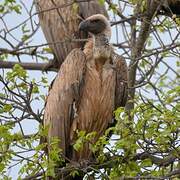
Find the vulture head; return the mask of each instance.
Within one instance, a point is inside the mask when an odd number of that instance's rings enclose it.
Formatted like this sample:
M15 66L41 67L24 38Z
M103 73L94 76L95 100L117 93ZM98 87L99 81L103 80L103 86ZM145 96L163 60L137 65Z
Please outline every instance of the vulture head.
M108 20L104 15L100 14L97 14L93 15L89 17L80 23L79 28L80 30L84 31L89 32L94 35L104 34L105 35L110 39L111 37L111 29L110 22Z
M111 52L111 46L109 45L109 41L111 37L111 28L110 23L106 17L104 15L100 14L96 14L89 17L80 23L79 28L79 30L83 31L88 32L92 35L93 39L93 55L95 59L101 59L105 60L110 58Z

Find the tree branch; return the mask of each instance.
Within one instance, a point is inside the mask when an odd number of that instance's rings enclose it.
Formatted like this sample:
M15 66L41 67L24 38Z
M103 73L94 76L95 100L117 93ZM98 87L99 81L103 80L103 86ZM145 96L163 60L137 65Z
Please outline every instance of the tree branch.
M141 28L137 40L133 39L135 40L135 46L133 42L132 45L132 56L129 68L128 77L129 77L128 86L129 87L128 94L128 101L126 105L126 109L129 113L134 107L134 105L133 101L135 93L135 89L132 89L133 86L134 88L136 78L136 74L138 63L137 58L139 58L140 57L146 41L149 35L150 31L151 23L155 13L156 13L159 4L153 0L152 1L147 8L147 13L143 19L141 26ZM134 23L134 26L131 28L133 29L135 25Z
M51 62L45 63L24 63L9 61L0 61L0 68L7 69L12 69L15 64L17 64L21 65L24 69L29 70L33 70L48 71L46 70L51 71L57 71L57 68L53 67L53 62L49 61Z
M159 166L167 166L174 162L177 158L177 157L171 154L169 154L166 158L162 158L158 157L146 152L141 153L137 154L136 154L133 159L134 160L142 160L149 159L151 160L153 164L155 164Z
M122 163L126 163L127 161L127 159L122 159L122 157L120 156L115 156L110 158L112 159L107 161L101 164L97 163L80 163L70 164L66 167L56 169L58 173L58 177L61 177L68 174L74 170L76 170L85 173L92 171L92 169L103 169L116 167L116 164L121 162ZM145 152L137 154L131 159L134 161L140 160L151 159L151 160L154 164L162 166L166 166L170 164L175 161L177 157L174 156L170 154L170 155L163 159L164 158L161 158L157 157ZM174 176L172 177L177 176L177 178L180 174L180 170L178 169L175 170L167 174L162 177L144 176L138 176L138 179L164 179ZM23 179L24 180L31 180L35 178L39 177L43 175L43 173L39 173L33 176L29 176ZM137 177L121 177L119 178L125 179L129 178L133 179L137 179Z

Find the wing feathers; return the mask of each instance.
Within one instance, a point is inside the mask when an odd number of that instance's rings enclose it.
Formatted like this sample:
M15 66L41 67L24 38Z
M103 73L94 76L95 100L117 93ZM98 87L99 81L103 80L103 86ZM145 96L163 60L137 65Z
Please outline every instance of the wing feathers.
M113 53L113 64L115 65L116 75L116 82L115 99L115 108L120 107L120 106L123 107L125 106L127 99L127 84L128 78L127 76L128 72L127 74L128 69L125 59L121 56L117 55L119 54Z
M67 153L69 144L69 133L71 125L71 121L74 115L74 102L77 107L80 94L81 94L83 77L85 72L85 67L86 61L84 53L80 50L78 49L74 49L67 57L63 64L62 65L55 79L51 89L49 92L49 94L45 108L44 121L45 126L49 125L50 124L49 130L48 137L56 137L60 138L60 146L63 150L64 153Z

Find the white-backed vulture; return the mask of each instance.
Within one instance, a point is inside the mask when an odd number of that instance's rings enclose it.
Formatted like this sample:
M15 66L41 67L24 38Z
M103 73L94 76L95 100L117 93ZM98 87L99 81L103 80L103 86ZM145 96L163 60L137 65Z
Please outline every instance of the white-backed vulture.
M57 68L60 66L72 49L77 48L81 48L84 46L84 42L70 42L70 39L78 39L87 38L87 33L83 32L80 33L78 29L79 23L84 19L94 14L102 14L108 17L107 11L106 11L104 6L99 4L98 0L92 0L88 2L82 1L81 2L77 0L76 3L71 0L36 0L36 4L37 10L39 14L40 25L41 25L43 32L48 43L49 43L52 50L55 55L56 59L56 64Z
M85 133L96 132L94 143L105 131L111 122L112 122L113 112L118 106L124 106L127 98L127 68L125 60L117 54L115 54L109 42L111 35L111 29L110 24L106 17L100 14L96 14L87 18L87 19L81 22L79 26L80 30L88 32L92 34L92 38L87 42L83 51L80 49L75 49L71 51L61 66L56 78L55 79L47 99L44 116L44 122L45 126L49 126L48 141L53 137L58 137L60 140L60 148L62 148L64 155L75 161L86 160L93 156L88 143L84 144L82 151L77 152L71 148L76 139L76 131L87 131Z

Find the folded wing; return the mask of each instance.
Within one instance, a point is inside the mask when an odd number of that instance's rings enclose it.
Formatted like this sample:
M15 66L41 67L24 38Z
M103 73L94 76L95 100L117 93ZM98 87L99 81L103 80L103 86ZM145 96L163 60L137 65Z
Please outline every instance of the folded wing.
M60 69L55 79L51 89L48 96L45 108L44 119L44 125L49 126L48 139L48 143L52 137L56 137L60 139L60 146L62 149L64 154L68 156L69 150L70 140L69 133L73 118L76 116L76 110L78 109L78 105L83 87L83 81L84 77L86 60L83 52L78 49L74 49L67 57Z
M124 107L126 103L127 99L127 87L128 75L127 77L128 68L125 59L121 56L113 52L113 63L115 67L116 73L116 81L115 98L115 108L122 107Z

